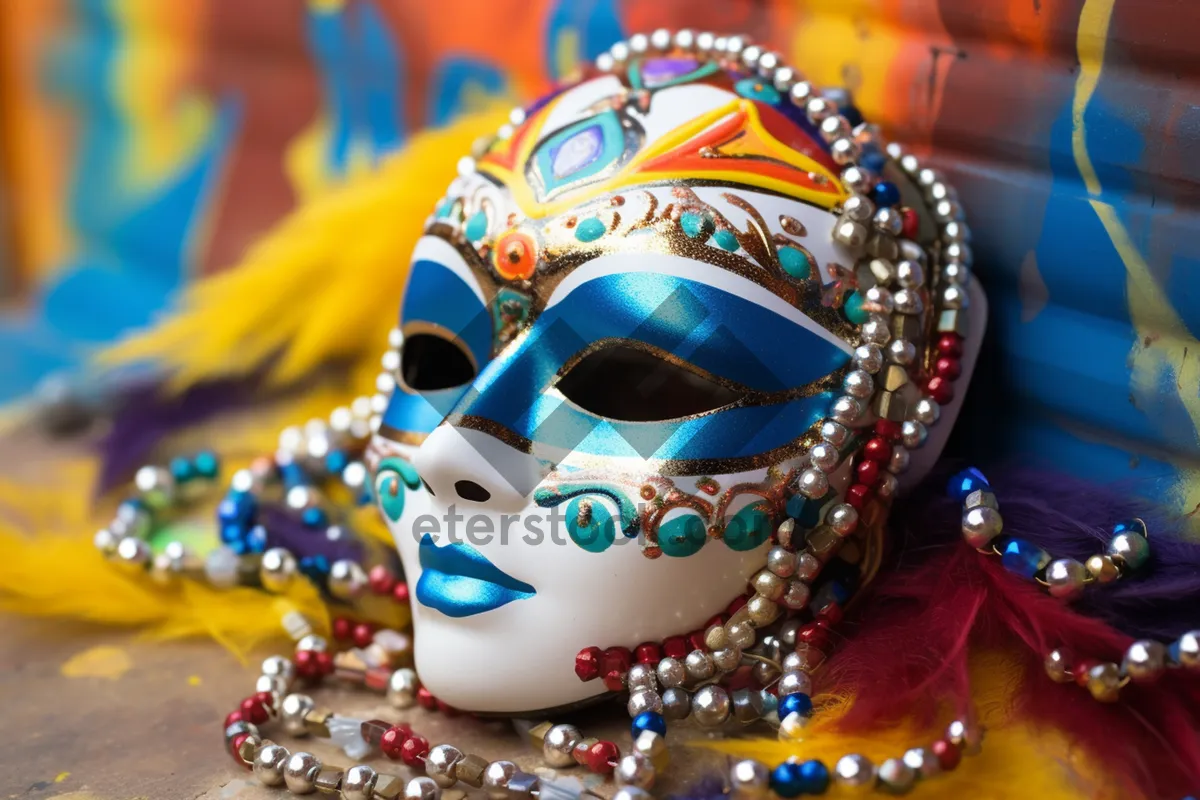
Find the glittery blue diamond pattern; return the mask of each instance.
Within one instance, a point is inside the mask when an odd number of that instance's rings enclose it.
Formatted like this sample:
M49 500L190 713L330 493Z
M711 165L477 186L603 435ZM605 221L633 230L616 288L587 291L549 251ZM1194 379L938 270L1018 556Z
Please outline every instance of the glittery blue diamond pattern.
M530 182L544 199L567 187L605 176L634 152L641 131L631 124L625 124L616 110L611 109L568 126L551 135L538 145L534 157L529 161Z

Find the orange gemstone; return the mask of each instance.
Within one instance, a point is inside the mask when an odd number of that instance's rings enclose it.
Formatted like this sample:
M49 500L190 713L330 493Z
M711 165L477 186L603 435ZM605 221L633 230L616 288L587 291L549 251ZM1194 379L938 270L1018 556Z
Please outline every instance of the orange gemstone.
M529 234L519 230L510 230L499 238L493 251L493 263L496 270L502 277L509 280L528 280L533 274L537 260L537 244Z

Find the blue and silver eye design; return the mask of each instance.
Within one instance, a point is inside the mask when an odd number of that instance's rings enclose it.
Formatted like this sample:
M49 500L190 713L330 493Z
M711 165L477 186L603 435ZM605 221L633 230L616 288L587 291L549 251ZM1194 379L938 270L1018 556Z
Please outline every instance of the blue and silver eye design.
M630 117L610 108L595 115L569 125L545 138L537 147L526 168L529 182L542 199L550 198L566 189L610 174L637 152L644 134L638 124Z

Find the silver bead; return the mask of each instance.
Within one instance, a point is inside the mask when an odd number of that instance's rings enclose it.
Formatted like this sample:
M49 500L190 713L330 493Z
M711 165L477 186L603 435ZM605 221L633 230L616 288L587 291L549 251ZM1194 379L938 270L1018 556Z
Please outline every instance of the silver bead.
M731 702L727 691L719 686L710 684L699 689L692 698L691 708L692 714L698 724L707 727L715 727L721 725L728 719L731 709Z
M93 538L93 543L97 550L106 558L113 558L116 554L117 546L120 540L112 531L106 528L98 531Z
M894 302L890 291L885 288L878 286L873 286L864 292L864 306L870 313L885 314L891 314L894 309Z
M752 675L759 685L768 685L775 681L780 675L780 671L774 667L772 663L765 661L755 661L752 667ZM761 705L761 696L755 691L753 701ZM735 694L735 715L737 712L737 697ZM762 708L759 708L757 718L762 716Z
M819 432L822 439L839 448L845 444L849 437L849 430L843 424L830 420L826 420L821 424Z
M595 65L598 71L606 73L613 71L615 67L615 61L610 53L605 52L598 55L595 60Z
M821 569L821 563L816 557L811 554L806 552L798 553L796 579L809 582L818 575Z
M917 261L905 259L898 262L896 272L898 281L903 288L910 289L918 289L924 284L924 275L923 268Z
M785 673L778 683L778 696L782 698L789 695L801 693L811 695L812 693L812 679L806 672L791 672Z
M1074 559L1062 558L1054 561L1046 568L1045 579L1048 585L1048 591L1052 596L1067 600L1077 598L1083 591L1087 574L1084 565ZM972 509L974 511L983 509Z
M856 399L848 396L842 396L835 401L831 408L830 415L834 421L844 424L852 423L860 419L864 412L864 407L862 403ZM824 495L815 495L818 497Z
M274 744L268 744L260 749L255 757L252 769L254 775L259 782L266 786L281 786L284 782L284 767L290 756L289 751L284 747Z
M924 304L918 291L911 289L903 288L894 293L893 297L895 309L898 313L911 316L923 313L924 309Z
M645 790L635 786L621 786L612 796L612 800L652 800L652 795Z
M752 626L745 622L727 623L726 628L730 643L735 646L745 649L752 647L756 639L756 635Z
M324 637L314 634L309 633L301 638L297 643L296 650L311 650L317 652L325 652L328 648L328 642Z
M781 578L768 570L764 569L754 575L751 581L752 586L758 595L774 601L778 600L783 594L786 583L785 579ZM724 632L723 628L718 627L713 630Z
M657 689L656 673L653 666L645 664L635 664L630 667L626 679L627 686L632 691L639 688Z
M1101 663L1090 668L1087 673L1087 687L1093 698L1101 702L1115 702L1119 697L1122 679L1118 665L1111 663Z
M862 791L868 791L874 786L876 777L875 768L871 761L864 756L857 754L849 754L842 757L836 762L834 770L834 779L837 785L846 789Z
M964 539L970 546L976 549L981 549L989 545L992 540L1003 531L1003 519L997 510L985 506L970 509L962 515L962 531Z
M843 201L842 208L842 212L845 217L858 222L865 222L871 218L875 211L874 203L861 194L852 194Z
M797 487L799 492L806 497L812 499L818 499L825 496L829 490L829 484L827 476L821 470L809 468L804 470L799 477Z
M970 229L964 222L958 221L952 221L943 226L941 233L943 241L948 243L955 242L969 242L972 238Z
M627 43L622 41L613 44L610 49L609 52L617 65L621 64L627 60L630 54L630 49Z
M796 539L797 532L795 526L795 520L791 518L787 518L776 528L775 541L783 548L789 550L795 550L799 543Z
M725 45L725 51L731 55L738 55L748 44L747 40L741 36L728 36Z
M280 705L280 712L284 731L294 736L306 736L308 732L305 725L305 716L315 708L315 702L310 696L295 693L285 696Z
M780 601L783 605L792 610L801 610L808 605L811 595L811 589L808 584L800 580L793 580L788 583L786 588Z
M910 420L902 423L901 433L903 445L910 450L918 449L924 445L928 434L925 425L919 422Z
M782 578L788 578L794 575L796 570L797 558L796 554L782 547L774 547L768 552L767 561L767 569L772 573Z
M688 654L685 660L685 668L690 678L697 680L705 680L709 678L714 674L715 668L713 661L709 653L699 650L694 650Z
M175 482L170 472L162 467L152 466L144 466L137 471L134 480L134 484L142 498L149 507L156 510L165 509L173 503L176 497L176 487Z
M873 218L873 223L876 229L890 236L897 236L902 232L903 224L903 218L897 209L889 207L885 207L877 210Z
M796 637L803 623L796 619L789 619L782 624L776 637L782 647L792 648L796 646Z
M940 405L930 397L921 397L914 406L914 416L915 420L925 425L932 425L936 423L940 417Z
M962 287L956 284L949 284L943 288L941 298L942 306L947 309L963 309L968 307L969 301L966 290Z
M837 109L836 104L822 97L812 97L807 103L805 108L808 117L811 122L818 125L825 119L837 113Z
M901 759L891 758L884 761L880 766L878 772L878 778L881 788L892 794L905 794L911 791L916 781L916 772Z
M832 142L840 138L849 136L851 132L851 127L847 121L840 116L829 116L820 123L819 129L822 137L826 142Z
M334 562L330 569L327 583L330 593L339 599L348 600L355 598L363 592L367 585L367 576L357 562L347 559L341 559Z
M964 285L969 281L971 274L971 268L959 262L950 262L942 265L941 271L941 275L944 281L957 284Z
M268 592L279 593L286 592L291 585L298 570L298 565L293 555L287 549L279 547L269 549L263 553L259 571L260 582Z
M405 785L402 797L406 800L439 800L441 793L438 784L431 778L427 776L418 776L409 780Z
M738 668L741 664L742 654L740 649L735 647L731 647L718 650L712 652L715 667L723 672L730 672Z
M866 243L868 232L864 225L851 219L841 218L834 228L833 237L835 241L847 247L855 249L863 247Z
M777 604L773 601L761 595L757 595L750 598L745 607L749 615L750 621L755 628L762 628L772 623L778 618L780 611Z
M762 54L757 61L757 71L760 76L769 81L773 81L775 75L781 62L781 57L777 52L769 51Z
M286 681L290 682L294 675L294 666L291 661L279 655L267 657L262 663L261 668L261 674L279 677Z
M662 695L663 705L663 714L666 719L675 720L685 719L690 713L691 707L690 697L687 691L677 686L666 690Z
M801 108L806 107L808 102L812 97L814 93L812 84L807 81L799 80L789 88L788 96L793 105Z
M650 37L650 44L653 49L660 52L667 50L672 45L672 34L670 30L663 28L654 31Z
M851 138L842 138L833 142L830 147L830 153L834 161L839 165L845 165L850 164L858 159L861 154L861 146Z
M858 512L852 505L841 503L832 507L826 515L826 523L837 533L841 536L848 536L857 528L858 520Z
M640 754L629 754L620 759L616 768L614 777L620 786L632 786L642 789L648 789L654 784L655 772L654 767L648 758Z
M1200 629L1184 633L1177 642L1177 660L1180 666L1189 669L1200 669Z
M1073 681L1072 668L1072 661L1068 652L1062 649L1054 649L1044 659L1044 667L1047 674L1052 680L1058 683L1068 683Z
M375 769L367 765L356 765L346 770L342 779L341 794L343 800L372 800L376 783L378 779L378 775Z
M1108 545L1107 552L1113 559L1122 562L1131 570L1136 570L1145 565L1149 558L1149 544L1146 538L1137 533L1121 533L1114 537Z
M917 777L924 779L933 777L941 772L940 760L929 748L919 747L906 751L902 759L905 765L914 771Z
M649 48L649 39L647 35L641 33L637 33L629 37L628 42L629 51L634 54L641 54L646 52Z
M826 473L835 469L840 460L840 456L837 449L828 443L819 442L810 449L809 454L810 462L814 468ZM849 373L846 383L850 383L850 376L859 375L870 381L870 377L859 371Z
M1161 676L1165 668L1166 660L1166 649L1162 643L1151 640L1140 640L1133 643L1126 652L1121 670L1135 682L1139 683L1152 682Z
M869 263L869 269L878 284L884 286L888 286L894 281L896 270L895 266L889 259L881 258L874 258Z
M962 208L957 202L949 200L938 201L934 207L934 215L939 221L944 222L954 220L961 220L962 216Z
M758 65L760 59L764 54L762 49L755 44L744 49L741 54L741 60L744 67L751 71L755 71Z
M697 36L695 32L689 29L680 29L674 35L674 45L679 49L687 51L691 50L697 46Z
M678 660L671 657L664 657L657 665L656 673L659 682L665 688L672 688L682 685L687 676L685 666Z
M876 488L876 492L879 497L886 499L894 496L898 488L898 481L895 475L889 472L884 472L879 476Z
M888 344L888 356L891 361L902 366L909 366L916 360L916 348L912 343L902 339L895 339Z
M760 762L750 759L745 759L734 764L730 771L730 785L733 800L759 800L768 796L770 787L770 772L766 766Z
M874 374L879 372L883 365L883 356L881 348L877 345L872 343L868 343L859 346L855 351L854 356L854 363L860 369L870 374Z
M632 691L627 702L627 710L630 717L635 717L644 712L661 713L663 708L661 696L652 689L644 688Z
M405 709L413 707L416 702L416 695L420 685L416 674L411 668L401 668L394 671L388 680L387 697L391 705L398 709Z
M151 550L148 544L141 539L127 535L118 542L115 553L114 562L127 571L135 574L144 571L151 559Z
M843 383L843 387L847 394L859 399L869 398L874 390L874 381L869 373L863 370L853 370L846 375ZM837 453L833 450L831 463L827 466L819 464L814 460L813 464L826 471L831 470L837 463Z
M563 768L574 766L576 762L573 755L574 748L583 738L579 730L572 725L560 724L552 727L545 735L543 741L543 758L550 767Z
M311 753L303 752L295 752L288 758L283 771L284 781L288 790L294 794L308 794L314 792L316 775L321 766L321 762Z
M901 168L907 173L911 175L919 172L920 168L919 160L915 155L909 154L905 154L900 159Z
M852 165L844 168L841 173L841 180L844 186L847 190L860 196L868 190L872 181L870 174L864 169L856 165Z
M484 771L483 780L483 787L489 796L498 800L504 800L508 795L507 789L509 781L517 774L519 768L511 761L495 761L490 763Z
M872 314L869 320L862 325L861 331L864 342L883 346L891 339L891 332L888 318L881 315Z
M970 267L973 262L973 254L970 246L964 242L958 241L951 241L944 246L942 253L944 260L950 262L958 262ZM957 222L951 223L957 225Z
M464 755L458 748L448 744L440 744L431 749L425 759L425 772L439 787L448 788L458 783L455 773L455 766L463 759Z

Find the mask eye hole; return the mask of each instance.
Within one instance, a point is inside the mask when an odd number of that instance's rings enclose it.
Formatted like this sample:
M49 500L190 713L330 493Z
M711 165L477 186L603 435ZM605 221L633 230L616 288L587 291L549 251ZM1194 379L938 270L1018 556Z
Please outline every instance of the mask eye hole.
M404 384L416 391L433 391L452 388L467 384L475 377L476 369L470 358L460 346L444 337L429 333L415 333L405 337L402 353L400 369Z
M661 421L702 413L729 405L740 399L745 393L725 385L654 352L622 344L618 344L591 352L573 365L559 378L556 387L567 399L586 411L609 419L634 422Z

